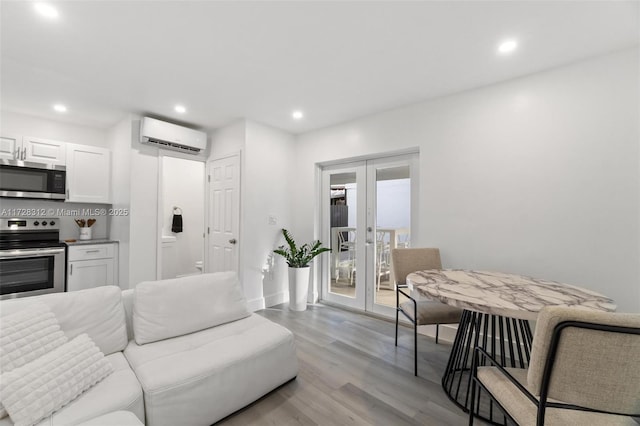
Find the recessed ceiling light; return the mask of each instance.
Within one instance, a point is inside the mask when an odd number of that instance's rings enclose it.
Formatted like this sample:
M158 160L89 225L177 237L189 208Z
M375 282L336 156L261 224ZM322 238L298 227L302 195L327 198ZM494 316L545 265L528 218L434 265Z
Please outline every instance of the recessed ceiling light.
M299 110L295 110L297 111L293 111L292 116L293 119L298 120L302 119L304 116L303 112Z
M175 111L179 113L185 113L187 108L182 105L176 105L174 108Z
M34 9L41 15L45 17L50 19L54 19L58 17L60 15L59 14L56 8L54 8L51 4L39 2L34 4Z
M510 40L506 40L499 44L498 49L498 53L501 54L507 54L511 53L516 50L518 46L518 42L514 39L508 39Z
M67 108L65 105L59 104L55 104L53 107L54 110L61 113L66 112L67 112Z

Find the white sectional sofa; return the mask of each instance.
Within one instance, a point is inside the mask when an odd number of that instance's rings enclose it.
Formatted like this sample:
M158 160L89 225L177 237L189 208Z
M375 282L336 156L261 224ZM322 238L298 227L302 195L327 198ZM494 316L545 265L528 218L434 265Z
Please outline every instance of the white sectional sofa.
M296 377L298 369L293 336L290 331L258 315L248 312L240 285L234 273L217 273L139 284L136 289L123 291L112 286L0 302L0 315L6 315L24 308L37 301L44 302L58 318L61 328L69 339L87 332L114 367L113 373L69 404L38 425L75 425L114 411L130 411L148 426L181 425L210 425L254 401L279 386ZM12 425L10 417L0 419L0 426Z

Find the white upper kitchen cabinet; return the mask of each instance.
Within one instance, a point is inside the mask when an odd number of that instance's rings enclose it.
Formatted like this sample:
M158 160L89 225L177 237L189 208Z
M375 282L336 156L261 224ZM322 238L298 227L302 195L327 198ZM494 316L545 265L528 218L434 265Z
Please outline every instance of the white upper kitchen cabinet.
M66 201L74 202L97 203L110 204L111 182L111 151L107 149L97 147L67 143L67 150L66 154L67 162L67 182L68 196Z
M22 137L12 136L0 136L0 159L14 160L18 160L18 151L22 146Z
M22 150L20 153L20 158L15 159L26 161L56 165L66 165L66 143L52 140L25 136L22 140Z

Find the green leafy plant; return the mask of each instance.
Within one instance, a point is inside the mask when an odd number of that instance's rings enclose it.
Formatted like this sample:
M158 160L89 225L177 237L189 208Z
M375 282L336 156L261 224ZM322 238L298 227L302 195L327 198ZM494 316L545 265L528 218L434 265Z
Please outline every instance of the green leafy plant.
M329 248L321 247L322 243L318 240L298 247L290 233L286 229L282 229L283 235L287 243L288 247L281 245L273 252L284 257L287 263L290 267L299 268L308 267L311 260L323 252L332 251Z

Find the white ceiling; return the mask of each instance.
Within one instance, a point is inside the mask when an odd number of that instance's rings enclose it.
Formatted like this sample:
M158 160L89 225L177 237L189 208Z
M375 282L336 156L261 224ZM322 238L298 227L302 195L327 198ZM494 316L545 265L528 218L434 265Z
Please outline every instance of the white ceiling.
M148 113L205 128L216 128L242 116L298 134L380 111L508 79L636 45L639 40L639 2L584 1L406 2L290 2L152 1L54 1L61 17L50 21L34 13L32 1L1 1L1 109L99 127L111 127L129 113ZM507 37L517 37L521 46L512 56L495 55L498 42ZM54 102L64 103L70 110L62 115L51 110ZM302 121L291 120L291 112L298 107L307 114ZM175 103L182 103L189 109L183 116L173 111Z

